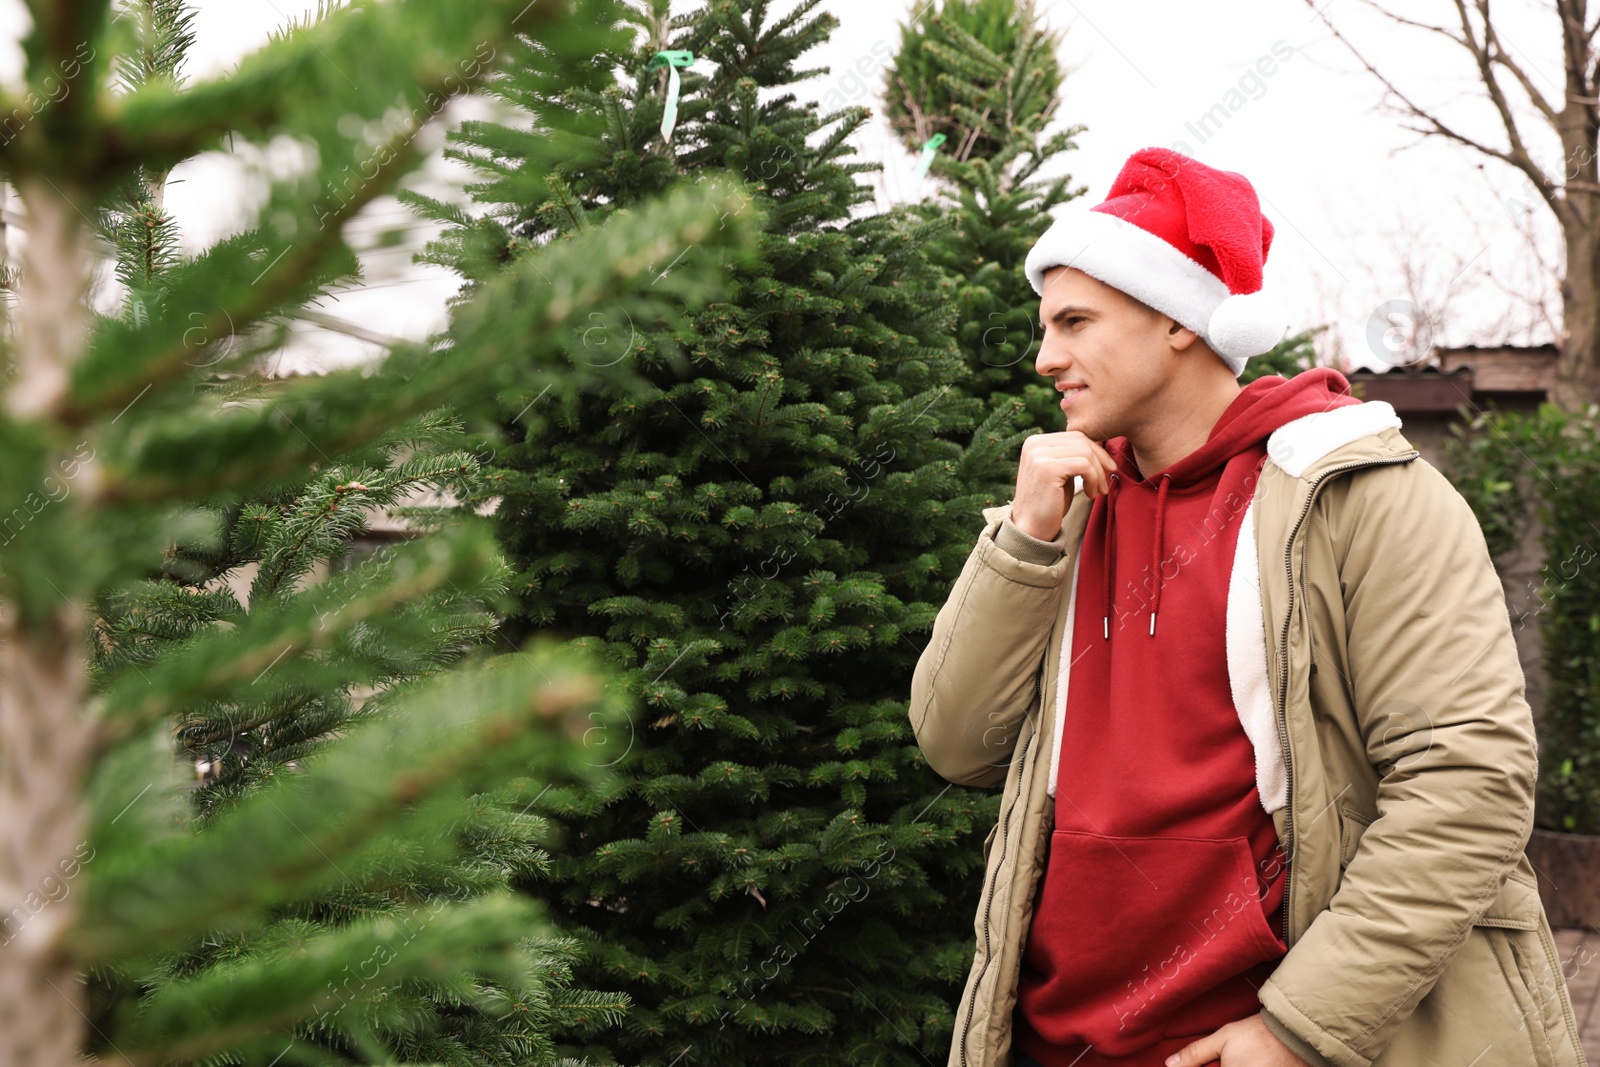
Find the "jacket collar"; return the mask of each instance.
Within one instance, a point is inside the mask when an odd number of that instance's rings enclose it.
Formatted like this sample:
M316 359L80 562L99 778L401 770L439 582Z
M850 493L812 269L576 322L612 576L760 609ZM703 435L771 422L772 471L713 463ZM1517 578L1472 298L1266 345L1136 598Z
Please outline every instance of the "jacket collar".
M1326 469L1349 462L1403 455L1414 450L1399 433L1385 433L1388 429L1399 430L1401 421L1390 403L1383 401L1366 401L1359 404L1345 405L1306 415L1286 423L1269 435L1267 447L1269 457L1275 465L1291 476L1311 482Z

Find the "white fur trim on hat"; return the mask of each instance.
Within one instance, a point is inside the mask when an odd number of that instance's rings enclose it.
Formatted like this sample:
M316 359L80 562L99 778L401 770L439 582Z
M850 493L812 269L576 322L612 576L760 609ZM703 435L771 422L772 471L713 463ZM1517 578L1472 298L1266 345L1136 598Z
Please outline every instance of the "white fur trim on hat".
M1250 357L1268 352L1282 340L1289 324L1278 303L1270 294L1259 291L1254 293L1230 295L1218 304L1211 314L1205 334L1207 342L1215 352L1232 366L1234 359L1238 361L1236 373L1242 373L1244 362Z
M1116 216L1092 210L1080 210L1061 215L1028 251L1024 269L1035 292L1042 295L1044 271L1058 265L1076 268L1174 318L1187 328L1202 334L1214 308L1230 295L1225 282L1158 236Z
M1167 315L1200 336L1237 375L1241 374L1248 357L1269 351L1281 338L1288 325L1271 297L1259 293L1231 295L1226 284L1206 268L1158 236L1107 212L1079 209L1063 213L1032 246L1025 260L1024 271L1034 291L1042 296L1044 271L1056 266L1073 267Z

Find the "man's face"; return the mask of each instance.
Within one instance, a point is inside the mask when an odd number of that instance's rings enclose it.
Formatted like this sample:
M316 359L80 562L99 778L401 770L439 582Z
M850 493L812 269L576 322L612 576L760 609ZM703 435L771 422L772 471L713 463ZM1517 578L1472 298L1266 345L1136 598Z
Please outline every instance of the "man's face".
M1064 385L1085 386L1079 391L1062 394L1071 398L1064 410L1067 429L1080 430L1096 441L1132 435L1135 429L1156 418L1162 390L1170 384L1170 365L1175 358L1168 333L1172 320L1131 297L1075 268L1058 266L1045 272L1039 314L1045 331L1035 366L1039 373L1053 380L1058 390Z

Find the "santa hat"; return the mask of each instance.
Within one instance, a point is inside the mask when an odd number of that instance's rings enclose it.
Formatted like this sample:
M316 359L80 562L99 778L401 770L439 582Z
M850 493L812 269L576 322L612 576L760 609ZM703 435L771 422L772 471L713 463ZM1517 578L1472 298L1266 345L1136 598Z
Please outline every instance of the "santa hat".
M1197 333L1238 376L1249 357L1270 351L1283 337L1289 323L1274 299L1262 291L1264 263L1272 240L1273 226L1261 213L1253 186L1241 174L1215 169L1170 149L1151 147L1135 152L1124 164L1103 203L1062 214L1038 240L1026 256L1025 272L1035 292L1042 294L1044 272L1054 266L1071 266L1133 297Z

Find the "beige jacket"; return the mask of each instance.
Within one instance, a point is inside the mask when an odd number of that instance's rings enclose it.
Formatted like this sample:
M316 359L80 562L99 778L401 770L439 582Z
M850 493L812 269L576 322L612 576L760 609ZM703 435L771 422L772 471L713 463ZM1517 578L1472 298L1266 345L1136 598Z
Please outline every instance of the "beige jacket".
M1288 860L1285 956L1259 993L1264 1021L1313 1067L1582 1067L1586 1064L1560 961L1524 848L1531 830L1538 747L1504 595L1475 516L1455 488L1405 440L1390 404L1370 401L1298 418L1275 431L1241 526L1226 614L1230 681L1243 725L1256 745L1259 781ZM1003 789L998 822L988 838L972 968L956 1010L950 1067L1005 1067L1011 1063L1012 1022L1021 960L1055 810L1046 786L1053 759L1068 776L1072 757L1052 747L1071 662L1058 654L1066 639L1076 558L1092 500L1079 492L1053 543L1030 538L1009 521L1009 504L984 510L983 526L914 671L909 716L931 769L954 784Z

